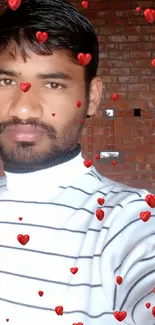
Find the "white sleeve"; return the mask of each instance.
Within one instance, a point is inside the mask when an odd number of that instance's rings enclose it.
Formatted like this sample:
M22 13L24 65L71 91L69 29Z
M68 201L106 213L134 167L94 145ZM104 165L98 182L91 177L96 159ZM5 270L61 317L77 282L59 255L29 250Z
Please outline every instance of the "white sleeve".
M105 244L102 250L101 261L101 265L102 285L113 312L118 311L126 311L127 315L124 321L126 324L133 325L155 325L155 311L153 317L152 309L155 305L155 294L153 290L155 286L155 209L150 207L145 200L146 195L151 194L144 190L138 190L139 196L135 194L128 195L128 198L124 204L120 202L123 206L113 220L107 235ZM140 212L151 211L151 218L145 223L140 217ZM116 279L117 276L121 276L123 280L121 285L117 284ZM146 307L146 303L152 303L149 309Z

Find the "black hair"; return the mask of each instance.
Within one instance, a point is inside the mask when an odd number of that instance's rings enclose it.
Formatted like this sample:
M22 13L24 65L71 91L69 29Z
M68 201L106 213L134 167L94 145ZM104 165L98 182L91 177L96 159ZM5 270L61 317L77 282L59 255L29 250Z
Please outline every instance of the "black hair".
M99 50L98 39L93 27L87 18L69 2L65 0L22 0L21 5L14 11L8 7L5 9L0 18L0 52L6 51L10 54L14 56L9 47L10 42L14 41L20 50L24 60L25 60L28 55L26 52L26 47L37 54L44 55L48 55L52 54L54 50L66 50L71 58L78 64L77 57L78 53L90 53L92 56L92 60L85 68L85 75L86 89L88 90L92 79L96 76L99 62ZM36 31L48 32L49 38L44 44L40 44L36 38Z

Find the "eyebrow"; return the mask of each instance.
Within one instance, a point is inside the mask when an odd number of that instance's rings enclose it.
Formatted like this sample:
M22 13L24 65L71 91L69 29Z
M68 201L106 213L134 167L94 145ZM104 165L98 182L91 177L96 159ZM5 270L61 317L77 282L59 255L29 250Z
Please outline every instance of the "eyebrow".
M73 79L69 74L61 72L57 72L53 73L49 73L45 74L43 73L39 73L35 76L39 79L44 79L42 80L49 79L58 79L69 80L73 80ZM17 77L21 75L21 73L18 73L14 71L10 70L8 70L0 69L0 75L4 75L12 77Z

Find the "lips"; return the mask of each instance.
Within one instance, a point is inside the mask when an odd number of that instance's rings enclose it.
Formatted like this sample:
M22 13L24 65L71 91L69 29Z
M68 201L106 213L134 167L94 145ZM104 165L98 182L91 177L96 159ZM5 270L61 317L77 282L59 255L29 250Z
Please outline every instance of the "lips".
M19 133L45 133L45 129L44 131L42 128L29 125L19 125L15 126L11 126L6 128L5 131L5 132L9 131Z
M47 132L39 127L35 127L30 125L17 125L19 126L14 126L6 128L4 133L9 140L14 141L25 141L27 142L38 141L42 138L41 137Z

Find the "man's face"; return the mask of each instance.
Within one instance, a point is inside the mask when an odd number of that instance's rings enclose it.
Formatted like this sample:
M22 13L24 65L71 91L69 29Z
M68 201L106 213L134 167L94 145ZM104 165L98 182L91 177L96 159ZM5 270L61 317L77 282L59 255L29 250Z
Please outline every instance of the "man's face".
M84 70L83 66L73 63L65 51L55 52L51 55L47 56L38 55L27 50L29 57L25 63L20 53L16 48L16 54L15 58L4 53L0 54L0 70L13 71L18 76L10 76L6 74L0 74L0 155L3 162L11 163L14 166L21 168L28 168L34 166L41 166L48 158L53 159L63 152L67 152L73 149L76 145L79 139L81 130L83 126L80 120L84 118L89 111L86 105L86 100L84 74ZM62 79L61 76L53 76L46 78L38 76L45 74L60 74L69 75L69 79ZM20 88L20 83L31 83L31 87L27 92L23 92ZM20 129L9 130L9 128L18 128L24 124L28 127L31 127L26 130ZM81 101L81 107L77 107L77 101Z

